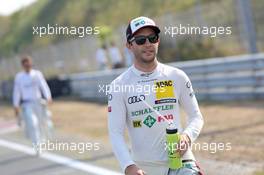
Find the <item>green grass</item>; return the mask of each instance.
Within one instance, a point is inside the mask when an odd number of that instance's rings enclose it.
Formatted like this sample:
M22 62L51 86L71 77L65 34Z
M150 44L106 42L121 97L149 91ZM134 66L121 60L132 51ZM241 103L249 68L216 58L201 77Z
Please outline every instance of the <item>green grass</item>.
M32 26L44 26L58 24L64 26L84 26L105 25L114 28L126 23L133 17L141 15L151 16L153 17L162 15L166 13L185 10L191 7L195 4L195 0L187 0L179 2L178 1L170 0L166 1L166 3L161 0L153 0L147 1L135 0L132 2L128 0L103 0L99 1L93 0L81 0L77 1L65 0L59 0L55 1L47 0L40 0L35 3L17 12L6 18L0 16L0 24L4 24L5 28L0 25L0 41L1 39L0 48L1 55L5 55L9 56L30 46L39 47L43 47L52 43L56 43L60 41L69 39L69 38L57 36L53 38L50 37L42 38L32 35ZM43 39L48 40L43 43Z
M264 171L258 171L257 173L256 171L254 175L264 175Z

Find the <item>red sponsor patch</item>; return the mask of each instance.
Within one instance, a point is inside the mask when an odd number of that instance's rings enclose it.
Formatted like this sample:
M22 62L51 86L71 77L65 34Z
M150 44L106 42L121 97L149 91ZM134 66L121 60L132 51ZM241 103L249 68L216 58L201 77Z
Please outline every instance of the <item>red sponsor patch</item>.
M108 112L111 112L112 111L111 106L108 106Z
M170 115L158 116L158 122L162 122L166 120L165 119L169 121L169 120L173 120L173 115L172 114L168 114Z

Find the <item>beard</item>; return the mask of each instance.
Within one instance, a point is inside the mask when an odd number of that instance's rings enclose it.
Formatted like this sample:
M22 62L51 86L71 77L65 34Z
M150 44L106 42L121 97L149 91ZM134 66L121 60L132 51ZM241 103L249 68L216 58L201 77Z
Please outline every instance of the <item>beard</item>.
M141 61L144 63L150 63L154 61L156 56L155 54L153 57L146 59L142 57L141 56Z
M137 55L138 60L143 63L150 63L154 61L156 57L157 53L157 50L152 51L154 52L149 53L143 52L139 52L141 53Z

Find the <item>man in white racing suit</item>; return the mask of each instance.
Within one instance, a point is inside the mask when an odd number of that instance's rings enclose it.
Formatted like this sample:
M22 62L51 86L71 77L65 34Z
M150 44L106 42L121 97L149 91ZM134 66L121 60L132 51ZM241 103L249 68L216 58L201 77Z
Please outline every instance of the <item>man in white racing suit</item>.
M47 138L47 137L51 138L51 133L53 126L50 116L49 112L50 113L47 109L46 102L51 103L52 99L50 90L44 77L41 72L32 68L32 59L28 56L23 56L21 62L22 66L24 70L20 72L16 75L14 83L13 96L13 103L15 114L20 122L22 118L25 124L26 131L26 135L30 138L34 147L38 145L42 140ZM39 149L36 149L36 154L39 155L40 151ZM44 96L45 100L41 98ZM19 111L21 107L21 112Z
M159 37L160 29L156 26L154 21L146 17L139 17L131 20L126 30L127 46L135 55L134 63L129 69L114 80L110 85L108 104L108 125L110 138L115 155L117 158L123 171L127 175L141 175L145 174L152 175L182 175L201 174L200 170L196 163L194 156L190 148L190 144L196 140L202 128L204 122L190 81L188 77L182 70L159 63L156 57L160 40ZM168 127L168 121L173 121L180 133L180 143L185 146L178 150L183 163L183 167L176 170L168 169L168 160L166 146L166 127ZM182 129L179 108L181 104L187 115L187 126ZM124 131L127 126L131 147L131 155L124 139Z

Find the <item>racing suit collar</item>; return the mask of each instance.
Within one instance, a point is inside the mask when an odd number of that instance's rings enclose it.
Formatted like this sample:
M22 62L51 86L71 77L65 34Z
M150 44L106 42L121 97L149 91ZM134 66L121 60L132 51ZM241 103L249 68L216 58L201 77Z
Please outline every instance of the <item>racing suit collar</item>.
M134 65L133 63L132 68L132 72L136 74L138 76L142 78L149 78L153 77L157 75L158 71L160 68L160 64L158 61L157 66L152 72L144 72L137 69Z

